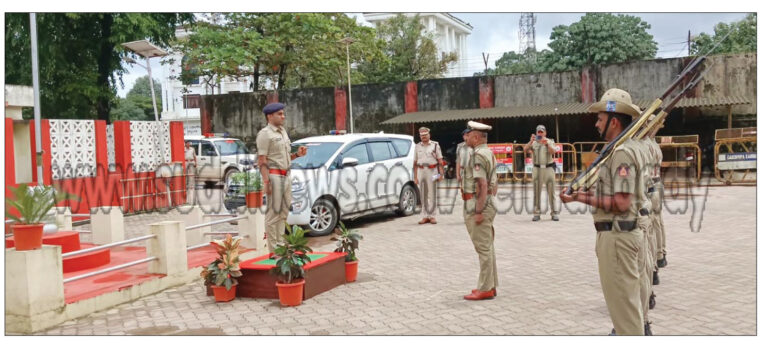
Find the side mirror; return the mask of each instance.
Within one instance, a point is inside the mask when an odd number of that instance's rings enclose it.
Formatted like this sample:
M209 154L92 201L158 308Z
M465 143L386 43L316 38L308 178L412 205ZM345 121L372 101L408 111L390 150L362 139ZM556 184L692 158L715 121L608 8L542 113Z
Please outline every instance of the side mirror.
M342 168L345 167L352 167L358 165L359 161L358 159L350 157L347 157L342 160Z

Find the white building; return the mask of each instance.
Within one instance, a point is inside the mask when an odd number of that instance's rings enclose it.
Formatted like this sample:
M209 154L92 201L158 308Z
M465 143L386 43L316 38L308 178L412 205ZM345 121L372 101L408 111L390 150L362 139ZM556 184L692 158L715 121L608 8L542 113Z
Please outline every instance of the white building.
M238 80L231 78L225 78L221 84L212 89L200 78L195 84L183 85L179 78L182 68L183 56L176 51L164 58L163 71L161 83L162 90L161 94L163 107L161 115L161 120L184 122L185 135L201 135L201 127L199 102L196 102L194 95L226 94L232 92L251 92L252 77L242 78ZM184 28L177 28L176 37L182 39L190 34ZM192 95L190 102L185 102L185 95Z
M411 17L417 14L419 15L422 23L427 31L433 34L438 50L438 57L443 53L455 52L458 58L458 62L449 64L445 77L459 77L471 75L467 65L468 38L472 31L473 27L469 24L448 13L401 13L406 16ZM364 19L374 25L378 22L384 21L397 15L399 13L363 13Z

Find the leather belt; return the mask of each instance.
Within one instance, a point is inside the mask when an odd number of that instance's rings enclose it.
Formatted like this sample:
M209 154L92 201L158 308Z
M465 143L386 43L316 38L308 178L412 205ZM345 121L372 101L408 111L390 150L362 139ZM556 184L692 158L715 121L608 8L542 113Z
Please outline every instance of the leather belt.
M423 169L424 168L432 169L437 167L437 164L430 164L432 165L426 164L419 164L417 166Z
M475 197L475 193L462 193L462 200L465 201L469 200ZM488 194L489 196L492 195L492 191L488 191Z
M646 208L642 208L639 210L639 214L642 216L648 216L650 214L648 210Z
M273 169L269 169L269 174L274 174L278 175L285 176L288 174L288 170Z
M631 231L635 229L637 225L637 221L616 221L621 231ZM597 232L606 231L611 231L613 228L613 222L595 222L594 225Z
M555 163L554 162L544 165L534 164L535 167L542 168L550 168L555 166Z

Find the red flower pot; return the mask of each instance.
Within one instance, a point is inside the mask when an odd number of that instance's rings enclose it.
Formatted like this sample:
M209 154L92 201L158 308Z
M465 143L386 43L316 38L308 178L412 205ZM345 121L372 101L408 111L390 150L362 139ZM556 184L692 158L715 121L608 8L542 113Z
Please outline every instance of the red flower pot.
M349 262L345 262L345 268L346 282L352 282L356 281L358 270L358 261L353 261Z
M40 223L38 224L33 224L29 225L21 224L16 224L12 225L15 248L18 251L31 250L41 248L42 244L43 230L44 224Z
M245 196L246 204L247 208L258 208L262 206L263 197L263 193L264 192L261 191L257 192L247 192Z
M279 297L280 302L282 306L297 306L301 304L303 300L303 291L305 280L301 279L292 283L285 283L277 282L276 285L278 289Z
M231 287L231 289L227 291L226 286L222 286L210 285L213 291L214 297L216 302L226 302L234 300L236 296L236 290L237 286L236 284Z

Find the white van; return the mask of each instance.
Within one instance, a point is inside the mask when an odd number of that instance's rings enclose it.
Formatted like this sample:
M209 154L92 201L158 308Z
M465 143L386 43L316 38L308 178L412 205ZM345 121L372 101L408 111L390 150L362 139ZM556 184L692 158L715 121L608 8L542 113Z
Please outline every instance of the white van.
M377 134L351 134L310 137L294 142L293 146L306 146L308 151L306 156L293 160L290 171L292 186L292 202L287 220L288 224L307 226L308 234L314 236L331 234L340 219L351 219L378 212L393 210L400 215L412 215L418 202L417 187L413 180L414 142L411 136L379 133Z
M250 153L246 146L241 140L234 138L224 138L197 136L185 136L185 142L190 144L195 150L197 157L197 168L196 177L198 181L204 181L207 188L211 187L220 181L226 183L230 175L237 172L242 172L252 167L256 159L256 155Z

